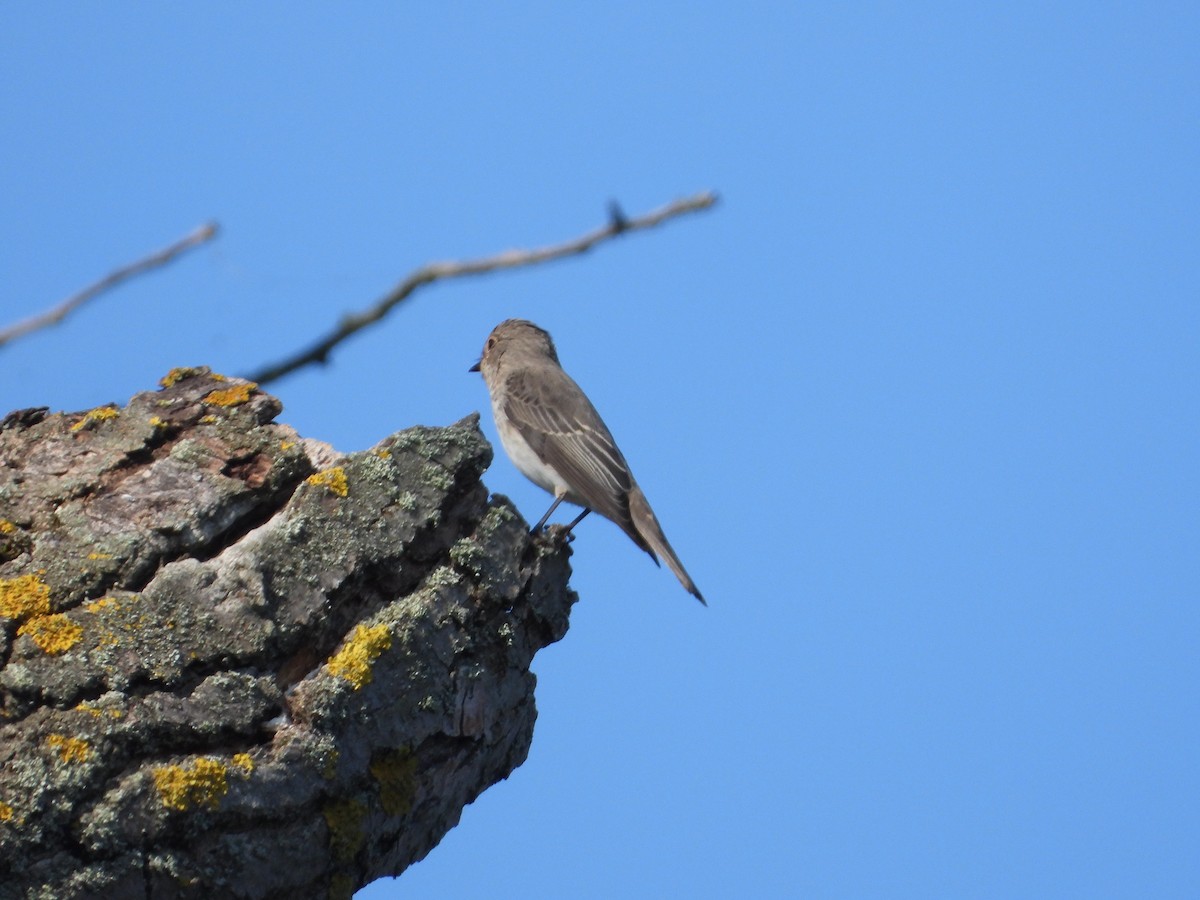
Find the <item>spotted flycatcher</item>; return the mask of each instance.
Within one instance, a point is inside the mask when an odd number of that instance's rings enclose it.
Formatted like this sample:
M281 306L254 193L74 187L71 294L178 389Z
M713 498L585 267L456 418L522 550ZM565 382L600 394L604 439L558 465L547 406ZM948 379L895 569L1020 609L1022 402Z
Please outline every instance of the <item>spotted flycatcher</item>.
M530 322L512 318L496 326L487 340L480 360L470 371L481 371L489 391L497 429L506 452L523 475L555 496L552 505L533 530L538 532L563 500L585 508L567 527L568 531L593 509L616 524L657 563L660 555L688 592L706 603L669 543L610 432L585 394L561 367L550 334Z

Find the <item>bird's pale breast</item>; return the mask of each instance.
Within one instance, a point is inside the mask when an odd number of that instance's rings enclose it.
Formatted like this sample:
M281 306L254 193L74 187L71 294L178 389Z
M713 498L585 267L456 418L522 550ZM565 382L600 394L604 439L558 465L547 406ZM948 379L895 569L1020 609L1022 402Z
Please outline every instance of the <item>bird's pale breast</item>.
M568 491L569 487L561 476L535 453L518 429L511 423L502 408L503 398L498 403L493 396L493 412L500 438L506 452L519 471L536 484L553 495L558 496Z

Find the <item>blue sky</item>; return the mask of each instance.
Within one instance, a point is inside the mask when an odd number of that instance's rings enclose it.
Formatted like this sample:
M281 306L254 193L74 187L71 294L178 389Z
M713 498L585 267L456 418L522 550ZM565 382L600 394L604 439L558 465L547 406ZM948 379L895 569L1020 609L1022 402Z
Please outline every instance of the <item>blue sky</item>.
M572 631L537 657L539 720L529 761L478 800L428 859L360 897L1193 897L1200 893L1200 489L1200 62L1200 9L1194 4L1016 4L613 4L586 10L563 4L351 5L271 4L7 6L0 15L0 324L35 312L212 217L224 228L217 243L97 301L60 327L0 350L0 407L79 409L129 398L176 365L203 364L234 375L293 351L424 263L564 240L601 224L610 199L632 214L706 188L721 193L718 209L541 269L437 285L317 368L271 386L300 432L353 451L407 425L448 423L488 406L481 380L467 373L492 325L512 315L533 319L555 335L562 360L605 417L710 608L703 609L607 522L592 516L577 532ZM536 520L547 498L499 456L486 480Z

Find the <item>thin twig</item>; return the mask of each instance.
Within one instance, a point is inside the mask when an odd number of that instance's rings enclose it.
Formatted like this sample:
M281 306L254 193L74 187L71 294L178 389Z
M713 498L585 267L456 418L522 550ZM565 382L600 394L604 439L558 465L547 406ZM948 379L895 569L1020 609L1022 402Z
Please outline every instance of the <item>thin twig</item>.
M528 250L511 250L480 259L431 263L414 271L371 307L344 317L335 329L308 348L246 377L259 384L269 383L307 365L326 362L332 350L339 344L357 332L377 322L418 289L435 281L539 264L588 251L594 246L619 235L654 227L673 217L708 209L716 203L716 194L704 192L691 197L675 201L640 217L627 218L615 204L611 206L609 223L580 237L560 244Z
M66 316L93 298L130 278L170 262L189 249L209 241L218 233L217 223L210 222L200 226L183 238L163 249L118 269L49 310L16 323L0 331L0 346L24 336L34 331L60 323Z

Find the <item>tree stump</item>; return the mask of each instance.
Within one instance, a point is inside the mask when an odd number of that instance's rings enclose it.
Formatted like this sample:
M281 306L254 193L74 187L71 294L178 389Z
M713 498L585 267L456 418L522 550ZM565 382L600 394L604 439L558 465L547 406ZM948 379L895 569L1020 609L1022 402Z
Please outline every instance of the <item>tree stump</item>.
M473 415L449 427L415 427L394 434L369 450L341 455L274 421L282 404L248 383L191 368L168 374L161 390L76 415L19 410L0 423L0 897L211 898L348 897L361 885L419 861L459 819L463 807L526 759L535 722L533 655L565 634L574 594L568 587L570 548L553 532L535 539L506 498L490 497L480 478L492 455Z

